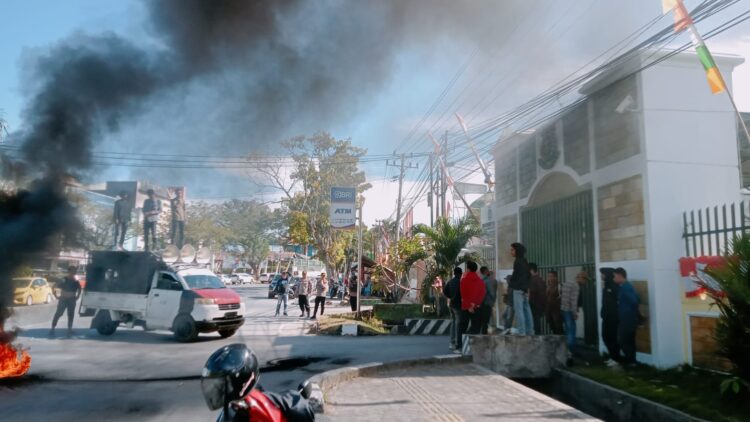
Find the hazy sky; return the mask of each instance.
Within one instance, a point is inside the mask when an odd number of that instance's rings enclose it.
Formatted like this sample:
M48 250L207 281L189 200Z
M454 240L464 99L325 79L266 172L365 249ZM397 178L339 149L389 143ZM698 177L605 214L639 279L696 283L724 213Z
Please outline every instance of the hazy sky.
M278 130L249 130L245 125L232 126L245 110L236 105L247 99L235 94L235 87L248 87L250 82L268 81L268 73L284 74L286 70L252 67L215 72L174 88L149 101L140 113L134 115L115 133L104 135L95 149L106 151L170 153L213 155L242 155L254 150L274 153L274 138L327 130L339 138L348 138L373 154L388 154L395 150L420 152L432 149L423 135L429 127L437 134L458 128L450 113L460 111L471 122L481 121L513 108L571 73L661 13L660 0L479 1L431 2L426 0L398 2L408 5L361 10L356 1L333 0L325 2L308 2L286 18L280 35L291 46L315 45L315 72L323 68L338 85L326 94L319 107L302 92L292 99L294 116L279 116ZM34 86L27 70L32 61L60 41L85 34L115 33L148 50L162 48L163 40L155 38L146 2L138 0L69 0L63 1L5 0L1 10L0 40L0 108L12 131L22 127L25 96ZM216 199L250 195L256 190L251 183L233 173L202 170L165 171L119 168L99 170L89 176L91 180L146 178L166 185L187 184L190 198ZM395 174L381 161L364 166L372 185L364 215L367 221L388 217L393 212L397 185L387 180ZM750 26L747 22L707 42L714 53L732 53L750 57ZM750 65L745 64L734 70L735 94L741 109L750 110ZM406 146L401 144L461 67L466 68L432 114ZM747 9L747 2L742 2L699 26L699 30L707 30ZM334 38L362 34L364 44ZM646 36L671 23L671 17L665 17ZM415 221L426 221L424 204L418 209ZM413 180L420 170L411 170L407 176ZM695 0L685 0L689 8L699 3ZM353 49L350 55L341 54L340 49Z

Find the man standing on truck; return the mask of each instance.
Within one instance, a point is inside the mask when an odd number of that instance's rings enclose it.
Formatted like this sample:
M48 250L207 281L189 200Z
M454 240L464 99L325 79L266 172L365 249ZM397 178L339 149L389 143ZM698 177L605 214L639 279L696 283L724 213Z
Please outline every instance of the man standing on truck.
M143 228L144 226L144 247L145 251L149 251L149 234L151 234L152 243L153 247L156 247L156 228L162 208L161 201L155 197L155 193L153 189L148 189L147 193L148 197L143 203L142 210L144 217Z
M114 233L114 243L113 247L123 250L124 240L132 215L132 204L129 198L129 193L126 191L121 191L119 195L120 199L117 200L114 205L114 222L115 226Z
M172 220L171 223L171 244L175 245L180 249L182 248L184 240L184 233L186 217L184 194L184 188L177 188L175 197L171 201Z
M55 333L55 328L59 319L66 310L68 317L68 325L67 336L69 339L72 335L72 329L76 302L81 293L81 286L76 278L77 268L74 266L69 266L67 275L60 281L56 285L56 289L52 290L58 300L58 306L53 318L49 336L53 337ZM59 296L57 292L58 288L60 291Z

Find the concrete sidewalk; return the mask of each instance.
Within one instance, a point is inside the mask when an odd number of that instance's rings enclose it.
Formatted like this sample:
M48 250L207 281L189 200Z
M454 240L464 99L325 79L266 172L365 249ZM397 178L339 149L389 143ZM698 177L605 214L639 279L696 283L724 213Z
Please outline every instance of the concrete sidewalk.
M477 365L469 363L419 365L410 367L389 369L340 383L326 393L326 404L324 420L337 421L473 421L490 420L543 421L598 420L564 404Z

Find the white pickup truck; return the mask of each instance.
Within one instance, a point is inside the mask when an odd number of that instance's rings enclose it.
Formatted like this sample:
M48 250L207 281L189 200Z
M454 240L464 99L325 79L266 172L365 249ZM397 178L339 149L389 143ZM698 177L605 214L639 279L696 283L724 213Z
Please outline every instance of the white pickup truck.
M92 325L101 335L113 335L120 324L130 327L140 326L147 330L171 330L178 341L194 341L199 333L218 332L221 337L231 337L244 322L245 306L239 295L234 291L225 287L224 283L212 272L200 264L167 264L154 254L146 252L98 251L91 254L91 261L87 269L87 285L82 295L79 313L83 316L93 316Z

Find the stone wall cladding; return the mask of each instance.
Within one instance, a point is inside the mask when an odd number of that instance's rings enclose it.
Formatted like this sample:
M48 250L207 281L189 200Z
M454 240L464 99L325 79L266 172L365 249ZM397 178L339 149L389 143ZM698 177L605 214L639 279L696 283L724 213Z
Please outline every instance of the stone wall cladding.
M565 164L575 170L580 176L589 173L590 169L589 133L588 102L584 102L578 106L563 118L563 144Z
M727 360L717 355L718 345L714 337L714 332L718 319L713 317L695 316L689 316L690 324L690 336L692 356L692 363L696 366L716 370L727 371L731 369L731 363Z
M496 182L496 202L501 205L505 205L514 202L518 199L518 181L516 155L516 148L506 148L496 160L495 168Z
M600 260L604 262L638 260L646 259L645 224L642 178L640 174L599 188L598 189L598 213Z
M513 264L513 260L509 253L510 245L511 244L518 241L518 219L517 214L514 214L503 217L497 221L497 243L495 246L499 260L500 270L512 269Z

